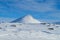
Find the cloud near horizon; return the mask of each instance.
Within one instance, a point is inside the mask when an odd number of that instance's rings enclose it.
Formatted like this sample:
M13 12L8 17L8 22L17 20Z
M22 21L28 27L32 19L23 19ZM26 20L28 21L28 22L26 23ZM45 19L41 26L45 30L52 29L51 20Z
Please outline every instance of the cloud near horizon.
M0 8L3 9L1 8L6 8L6 10L16 9L21 9L25 10L23 9L28 10L37 11L41 12L52 11L57 11L58 9L58 7L60 4L58 4L60 1L54 0L0 0ZM57 1L57 2L56 3L56 1ZM10 8L11 8L12 9L10 9ZM60 10L59 9L59 11L60 11Z

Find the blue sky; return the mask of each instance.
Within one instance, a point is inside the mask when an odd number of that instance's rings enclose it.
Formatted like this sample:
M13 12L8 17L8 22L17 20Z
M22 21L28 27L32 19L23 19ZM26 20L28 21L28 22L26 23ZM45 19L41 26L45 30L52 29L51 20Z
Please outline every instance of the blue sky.
M34 17L39 20L48 21L59 21L60 19L60 0L0 0L0 18L19 18L25 15L30 14Z

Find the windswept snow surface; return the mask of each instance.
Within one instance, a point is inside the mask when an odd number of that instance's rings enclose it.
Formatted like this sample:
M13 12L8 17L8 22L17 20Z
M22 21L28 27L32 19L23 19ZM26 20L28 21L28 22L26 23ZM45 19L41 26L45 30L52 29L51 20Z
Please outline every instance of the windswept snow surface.
M42 24L29 24L15 23L4 23L0 24L0 40L60 40L60 30L59 32L60 28L60 27L57 26L60 26L60 25L50 25L44 24L46 25ZM53 30L51 29L47 29L49 28L53 28Z

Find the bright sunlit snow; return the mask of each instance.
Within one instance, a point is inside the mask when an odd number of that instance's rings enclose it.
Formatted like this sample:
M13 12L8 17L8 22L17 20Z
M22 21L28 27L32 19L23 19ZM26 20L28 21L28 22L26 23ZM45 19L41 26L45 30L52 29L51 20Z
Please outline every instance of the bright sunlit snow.
M47 25L41 24L29 24L15 23L2 23L1 25L0 23L1 28L0 26L0 40L59 40L60 38L60 30L59 32L60 27L56 27L56 24L55 26L51 25L50 26L46 24ZM59 26L60 26L60 25L59 24ZM50 28L50 29L49 30L49 28Z
M41 23L41 22L37 20L30 15L27 15L23 17L15 20L11 22L15 22L26 23Z
M0 24L0 40L60 40L60 25L56 25L57 24L43 23L43 22L38 21L37 19L34 18L31 15L26 16L20 19L19 19L19 21L16 21L16 20L12 21L12 23L2 23ZM13 22L15 22L14 24ZM21 21L21 22L20 22ZM18 23L19 22L19 23Z

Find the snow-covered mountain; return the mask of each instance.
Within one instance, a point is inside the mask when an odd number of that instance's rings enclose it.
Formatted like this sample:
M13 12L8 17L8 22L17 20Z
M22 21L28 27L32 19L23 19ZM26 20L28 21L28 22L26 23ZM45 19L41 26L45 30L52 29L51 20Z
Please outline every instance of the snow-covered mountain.
M56 26L58 25L52 25L48 23L47 24L39 21L31 16L32 15L29 15L25 16L21 18L19 18L13 21L11 21L16 23L1 23L0 26L0 40L59 40L60 38L60 25ZM39 24L24 24L25 23L41 23ZM15 22L22 22L21 23L23 24L18 23ZM43 25L42 26L42 24L43 24ZM46 25L45 26L45 24L46 24ZM48 37L50 38L47 38Z
M17 20L11 21L14 22L25 23L41 23L41 22L34 18L30 15L27 15L21 18L15 19Z

